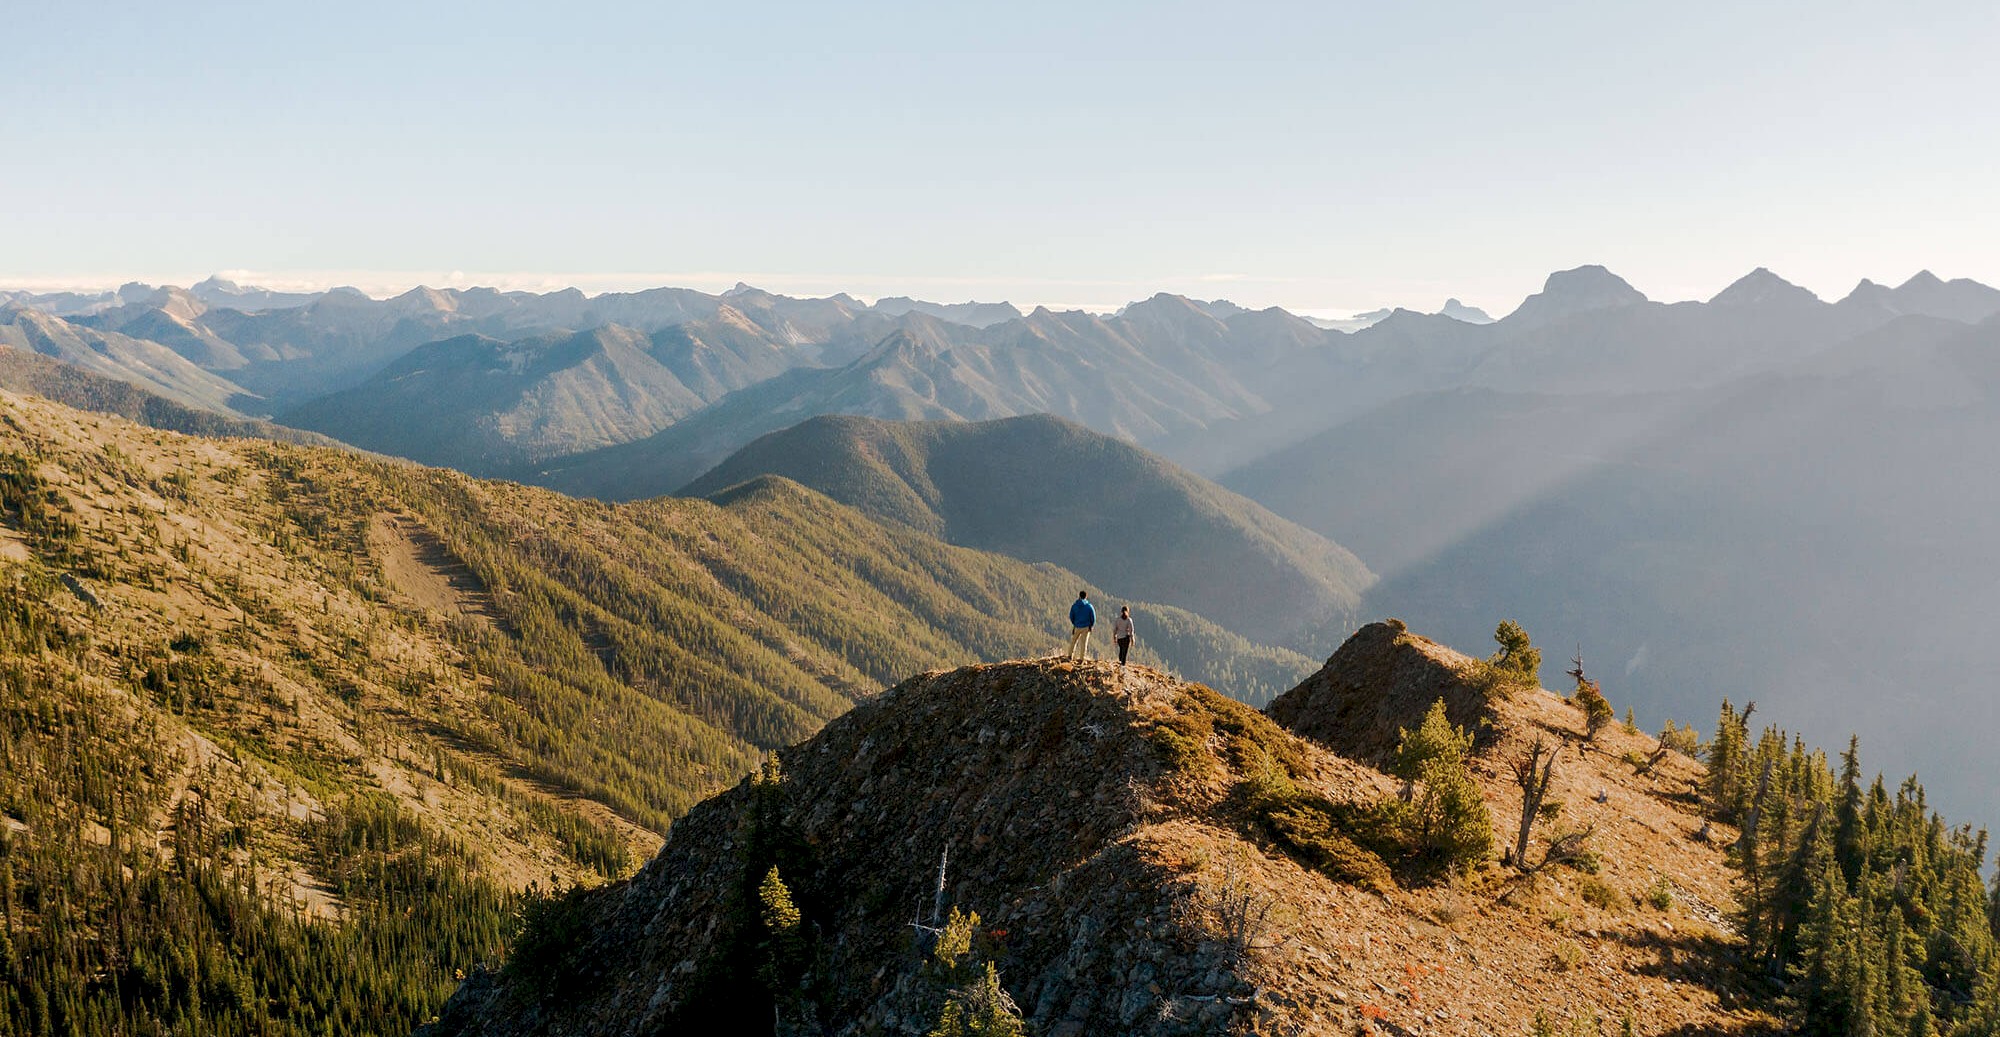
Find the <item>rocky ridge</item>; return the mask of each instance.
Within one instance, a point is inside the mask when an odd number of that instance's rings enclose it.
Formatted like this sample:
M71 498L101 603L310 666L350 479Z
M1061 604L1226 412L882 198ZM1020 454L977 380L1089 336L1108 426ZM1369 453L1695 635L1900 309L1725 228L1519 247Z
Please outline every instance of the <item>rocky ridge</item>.
M1578 711L1539 689L1472 707L1482 734L1472 766L1499 833L1514 829L1509 759L1537 735L1563 744L1555 788L1567 825L1591 826L1602 864L1592 881L1616 894L1583 900L1584 875L1563 871L1524 885L1491 860L1457 881L1427 884L1369 843L1363 825L1325 837L1335 856L1307 854L1272 823L1271 796L1352 821L1400 787L1365 758L1400 726L1413 726L1438 692L1465 707L1478 663L1390 624L1371 624L1270 712L1294 729L1208 690L1145 668L1032 660L921 674L865 703L777 757L767 773L699 806L675 826L662 853L627 883L566 898L537 925L508 969L475 975L446 1007L432 1035L747 1032L924 1035L936 1022L946 983L925 959L929 929L955 908L979 915L971 958L991 958L1032 1034L1522 1033L1534 1018L1632 1020L1636 1033L1755 1032L1769 1023L1731 978L1726 865L1686 795L1699 767L1671 751L1637 774L1624 754L1653 756L1654 740L1612 728L1583 752ZM759 981L769 949L755 916L756 883L775 867L798 905L808 946L796 990ZM1634 906L1646 888L1672 891L1668 909Z

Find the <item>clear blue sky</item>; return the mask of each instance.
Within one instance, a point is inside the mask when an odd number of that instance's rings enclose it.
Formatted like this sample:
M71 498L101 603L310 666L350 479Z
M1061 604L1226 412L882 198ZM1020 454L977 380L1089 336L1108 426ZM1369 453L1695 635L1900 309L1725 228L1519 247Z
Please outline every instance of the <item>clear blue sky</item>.
M9 0L0 16L0 285L185 280L228 269L263 282L346 280L378 292L423 280L624 287L667 281L708 288L744 278L778 290L1106 306L1163 289L1312 311L1436 305L1448 294L1504 312L1553 269L1601 261L1656 298L1704 297L1758 264L1833 296L1863 276L1897 282L1920 267L2000 284L2000 4L1946 4L1139 4L1133 3L885 4L116 4Z

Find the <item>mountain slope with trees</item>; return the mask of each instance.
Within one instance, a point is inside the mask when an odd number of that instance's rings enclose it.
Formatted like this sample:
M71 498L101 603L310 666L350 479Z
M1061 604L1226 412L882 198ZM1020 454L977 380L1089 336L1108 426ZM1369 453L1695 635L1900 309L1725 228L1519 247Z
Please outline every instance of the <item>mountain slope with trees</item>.
M721 502L669 500L617 507L336 450L259 440L191 438L0 391L0 786L1 1020L18 1032L384 1033L405 1030L436 1008L459 971L502 954L530 883L602 883L654 849L674 817L906 671L1052 651L1077 577L885 526L794 483L766 479ZM1252 645L1193 616L1165 609L1194 672L1235 688L1283 688L1310 666L1301 657Z
M786 476L878 517L957 543L1032 561L1051 561L1106 586L1189 609L1257 641L1305 646L1331 628L1346 629L1373 574L1343 548L1132 445L1044 414L982 422L896 422L854 417L823 417L762 437L680 491L707 496L766 473Z

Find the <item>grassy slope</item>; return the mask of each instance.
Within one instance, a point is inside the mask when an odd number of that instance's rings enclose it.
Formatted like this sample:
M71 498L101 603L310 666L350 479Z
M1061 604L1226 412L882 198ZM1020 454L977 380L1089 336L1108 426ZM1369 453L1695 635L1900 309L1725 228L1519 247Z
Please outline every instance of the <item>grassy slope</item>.
M784 474L869 513L960 543L1028 560L1049 560L1105 584L1192 610L1254 640L1320 649L1299 639L1300 631L1350 626L1360 594L1374 578L1363 564L1335 543L1135 447L1048 415L973 423L941 422L903 423L851 417L821 417L760 439L690 485L686 492L706 495L762 473Z

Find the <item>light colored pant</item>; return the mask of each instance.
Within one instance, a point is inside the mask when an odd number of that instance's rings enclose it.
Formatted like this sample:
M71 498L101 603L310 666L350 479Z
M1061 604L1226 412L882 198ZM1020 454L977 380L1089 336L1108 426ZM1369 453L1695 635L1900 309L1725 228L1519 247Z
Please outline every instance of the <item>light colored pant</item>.
M1089 658L1089 641L1091 633L1091 628L1073 628L1067 658L1074 660Z

